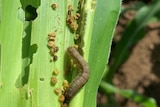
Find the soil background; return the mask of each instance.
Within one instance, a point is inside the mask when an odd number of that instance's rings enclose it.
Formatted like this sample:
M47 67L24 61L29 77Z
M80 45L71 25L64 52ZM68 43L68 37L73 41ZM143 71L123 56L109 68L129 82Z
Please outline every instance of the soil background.
M113 79L113 84L119 88L122 89L132 89L145 96L154 98L155 99L158 106L160 107L160 22L155 22L157 23L153 23L146 26L146 32L144 37L134 45L132 49L129 57L119 68ZM118 24L116 30L116 35L113 41L113 44L116 44L117 41L119 41L127 23L134 18L136 11L132 10L128 10L124 15L119 18ZM121 96L116 94L115 96L120 106L121 107L142 107L141 105L137 104L134 102ZM106 102L107 100L106 95L102 94L104 93L99 93L98 96L101 100L98 100L97 104ZM134 3L135 3L135 1L131 1L127 0L129 1L124 2L123 6L129 6ZM147 6L150 0L146 0Z

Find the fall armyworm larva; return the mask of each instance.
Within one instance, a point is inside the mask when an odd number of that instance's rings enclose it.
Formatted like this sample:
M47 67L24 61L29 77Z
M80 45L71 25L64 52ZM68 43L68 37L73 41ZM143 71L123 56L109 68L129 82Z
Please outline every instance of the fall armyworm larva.
M77 65L78 69L79 69L79 73L78 74L75 78L76 79L73 79L70 85L67 89L64 94L65 98L65 102L69 102L73 97L83 86L88 81L89 77L89 67L87 63L84 59L74 47L68 47L67 50L67 52L69 55Z

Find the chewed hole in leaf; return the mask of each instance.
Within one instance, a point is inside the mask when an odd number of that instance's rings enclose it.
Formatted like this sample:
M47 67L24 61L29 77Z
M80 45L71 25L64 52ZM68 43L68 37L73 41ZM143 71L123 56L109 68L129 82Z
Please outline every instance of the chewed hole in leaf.
M27 21L31 21L35 19L36 19L37 15L38 15L36 11L36 8L31 5L27 5L29 6L26 6L25 11L25 20Z

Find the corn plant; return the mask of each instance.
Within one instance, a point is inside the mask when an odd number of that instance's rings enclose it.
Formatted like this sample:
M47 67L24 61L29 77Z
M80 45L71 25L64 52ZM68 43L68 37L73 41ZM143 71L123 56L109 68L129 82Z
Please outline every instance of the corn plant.
M80 47L83 54L83 58L88 62L90 70L90 77L87 83L72 99L69 103L69 107L96 107L96 93L106 65L110 51L110 46L112 39L113 34L120 10L121 0L63 0L65 1L57 0L10 0L12 1L4 0L0 0L0 106L5 107L59 107L62 103L58 100L63 93L57 94L53 93L56 88L63 89L63 81L67 79L70 83L74 78L76 74L77 70L71 68L67 66L70 65L70 59L66 53L67 47L72 46L76 43ZM68 15L76 14L77 11L80 11L80 20L78 26L79 30L78 31L74 25L70 27L76 29L70 29L66 21ZM49 52L50 50L47 46L48 42L48 34L50 35L54 32L55 36L54 41L54 45L58 48L56 53L52 57ZM57 79L57 83L53 85L51 82L51 78L54 76L53 71L59 72L55 78ZM74 43L74 39L78 33L81 37ZM69 8L71 5L73 9Z

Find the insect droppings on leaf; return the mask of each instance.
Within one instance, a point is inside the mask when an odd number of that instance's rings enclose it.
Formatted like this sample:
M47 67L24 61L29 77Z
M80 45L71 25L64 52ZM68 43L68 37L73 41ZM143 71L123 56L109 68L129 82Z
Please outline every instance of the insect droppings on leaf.
M65 98L64 95L60 95L58 99L60 102L64 102Z
M61 89L59 88L55 88L54 91L57 95L61 94Z
M51 6L53 10L57 10L55 9L59 6L58 5L57 3L53 3Z
M51 82L54 86L57 82L57 78L54 76L53 77L52 75Z
M52 72L54 73L52 74L57 76L59 73L60 72L56 69Z

